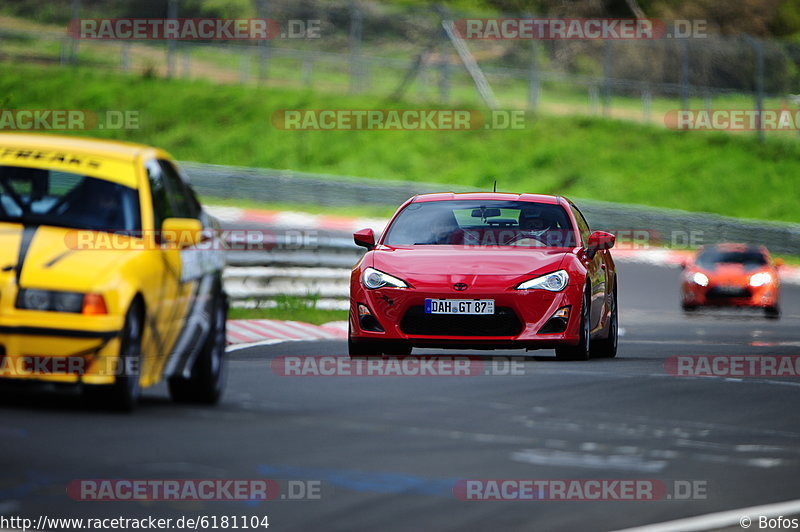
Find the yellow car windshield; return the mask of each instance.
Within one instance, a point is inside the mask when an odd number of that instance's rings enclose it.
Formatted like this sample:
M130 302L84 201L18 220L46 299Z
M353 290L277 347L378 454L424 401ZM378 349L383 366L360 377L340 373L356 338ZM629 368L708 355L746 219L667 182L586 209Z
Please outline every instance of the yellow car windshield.
M138 195L136 190L113 182L84 175L56 170L11 166L0 166L0 221L16 222L31 225L52 225L71 228L113 232L132 232L141 230Z

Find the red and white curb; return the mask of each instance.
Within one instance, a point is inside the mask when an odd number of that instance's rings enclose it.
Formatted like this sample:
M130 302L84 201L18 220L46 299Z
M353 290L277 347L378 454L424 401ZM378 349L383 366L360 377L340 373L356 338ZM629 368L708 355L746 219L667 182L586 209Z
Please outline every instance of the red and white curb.
M316 325L301 322L265 319L248 319L244 320L227 320L227 337L228 351L232 351L238 348L249 347L253 345L266 345L290 341L306 341L340 339L347 339L347 322L345 321Z
M204 207L208 213L224 222L233 223L241 222L258 223L276 227L300 230L317 230L321 229L332 231L353 232L366 228L371 228L377 233L382 232L389 220L381 218L358 218L290 211L282 211L249 209L208 205Z

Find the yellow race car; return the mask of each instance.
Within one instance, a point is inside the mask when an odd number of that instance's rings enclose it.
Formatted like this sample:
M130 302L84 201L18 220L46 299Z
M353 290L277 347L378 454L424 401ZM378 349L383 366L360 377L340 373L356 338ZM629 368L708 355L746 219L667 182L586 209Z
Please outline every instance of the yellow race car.
M224 253L217 221L205 213L180 169L165 151L139 144L49 135L0 133L0 378L79 384L89 396L125 411L134 408L141 390L167 377L171 396L177 401L211 403L218 402L225 383L225 335L227 300L222 283Z

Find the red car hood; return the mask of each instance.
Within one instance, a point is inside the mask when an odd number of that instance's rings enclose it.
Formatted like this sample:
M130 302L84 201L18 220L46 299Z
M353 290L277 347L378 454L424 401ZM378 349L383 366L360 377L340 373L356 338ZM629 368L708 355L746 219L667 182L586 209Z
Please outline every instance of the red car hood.
M471 247L443 245L434 246L417 246L413 248L392 248L382 247L374 251L372 255L373 267L390 274L437 275L474 275L517 276L525 274L548 273L558 269L564 256L569 252L563 249L537 249L517 247L511 249Z
M764 272L768 272L772 273L769 268L763 267L748 270L739 264L726 264L719 265L713 270L703 270L712 282L719 284L738 285L748 285L750 277L755 273Z

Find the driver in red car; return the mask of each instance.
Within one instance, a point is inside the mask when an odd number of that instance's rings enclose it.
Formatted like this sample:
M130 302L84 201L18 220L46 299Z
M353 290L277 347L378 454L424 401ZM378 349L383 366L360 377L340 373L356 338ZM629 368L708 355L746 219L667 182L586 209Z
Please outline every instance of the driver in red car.
M442 214L434 219L430 229L431 234L430 241L431 244L454 244L460 235L459 227L453 212L442 213Z
M520 246L541 246L547 244L548 232L556 229L558 225L558 221L548 212L537 209L528 209L520 212L519 225L519 231L510 244Z

